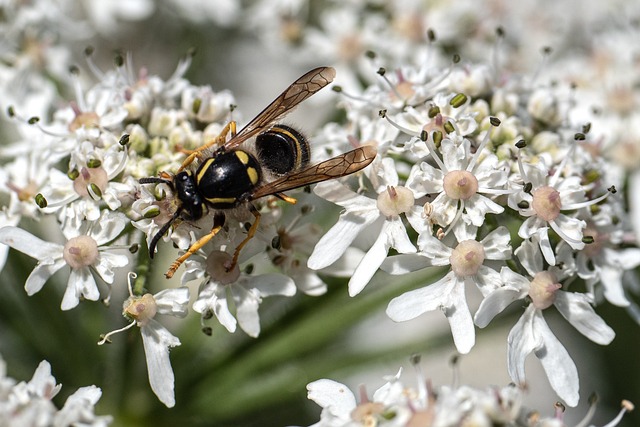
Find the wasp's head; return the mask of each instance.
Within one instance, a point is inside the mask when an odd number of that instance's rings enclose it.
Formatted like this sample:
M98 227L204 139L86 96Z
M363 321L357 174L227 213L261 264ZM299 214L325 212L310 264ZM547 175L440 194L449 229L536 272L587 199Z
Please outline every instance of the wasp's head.
M174 178L174 184L177 196L181 203L181 208L185 219L192 220L197 220L203 217L205 210L202 198L197 189L197 186L193 176L190 172L182 171L177 174Z

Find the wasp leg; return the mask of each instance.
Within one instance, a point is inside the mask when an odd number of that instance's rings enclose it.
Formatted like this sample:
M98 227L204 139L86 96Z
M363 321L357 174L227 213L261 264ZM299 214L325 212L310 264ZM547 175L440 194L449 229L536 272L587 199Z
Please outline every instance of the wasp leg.
M233 138L236 134L236 121L230 121L222 130L218 136L212 139L194 150L180 150L188 155L178 170L180 172L190 165L194 161L196 157L201 158L203 151L217 144L222 145L226 140L227 135L230 133Z
M254 236L256 232L260 222L261 215L259 211L249 202L249 208L250 212L254 215L255 219L254 223L250 227L245 238L235 249L231 264L226 268L227 273L228 272L233 270L237 264L240 253L242 249Z
M225 220L224 214L216 214L214 217L214 223L210 233L202 237L190 246L186 252L172 263L165 276L168 279L172 278L174 274L181 264L197 251L205 245L220 231L224 224Z
M296 199L286 195L283 193L274 193L274 196L288 203L292 204L296 204L297 202L297 200Z

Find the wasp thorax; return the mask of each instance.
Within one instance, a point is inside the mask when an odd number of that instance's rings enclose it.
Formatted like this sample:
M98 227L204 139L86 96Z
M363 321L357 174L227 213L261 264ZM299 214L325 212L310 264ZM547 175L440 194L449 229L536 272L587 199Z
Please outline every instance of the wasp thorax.
M533 193L533 198L532 207L538 217L548 222L556 219L560 213L562 206L561 200L559 192L552 187L548 186L537 188Z
M73 186L76 193L83 197L89 196L96 200L100 199L108 184L109 179L106 171L102 167L92 168L82 167L74 181Z
M210 276L212 281L225 285L233 283L240 277L240 270L237 264L231 269L232 265L232 256L225 252L219 251L213 251L207 257L205 270Z
M485 252L482 244L474 240L466 240L459 243L453 251L449 259L453 271L458 277L463 277L475 275L483 264L485 257Z
M446 194L451 198L455 200L467 200L477 193L478 189L478 182L476 177L470 172L462 170L458 170L456 171L450 171L445 175L443 183L443 188Z
M414 206L415 198L412 191L405 187L399 186L398 187L388 186L386 190L379 194L377 200L377 206L381 213L383 215L387 217L397 217L402 213L406 213Z
M530 284L530 288L528 294L534 306L539 309L545 309L552 305L556 297L556 293L562 286L553 274L547 271L543 271L536 274Z
M157 312L157 304L153 296L149 293L140 297L134 296L126 300L123 306L123 311L125 315L135 320L139 326L144 326L152 319L153 319Z
M97 260L99 253L97 243L92 237L84 235L72 238L64 245L63 252L63 258L68 265L73 269L77 269L94 264Z

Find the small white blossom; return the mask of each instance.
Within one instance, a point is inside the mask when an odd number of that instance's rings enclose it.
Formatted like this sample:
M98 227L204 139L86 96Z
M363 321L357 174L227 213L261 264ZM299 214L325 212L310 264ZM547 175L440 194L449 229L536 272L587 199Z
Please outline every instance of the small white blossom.
M308 266L315 270L327 267L339 259L360 233L372 232L375 240L354 271L349 282L349 294L353 297L362 291L387 256L391 247L402 253L411 253L417 251L408 236L400 215L421 212L421 208L414 206L415 197L410 189L398 185L398 177L391 159L385 159L381 166L377 189L378 195L375 199L355 193L343 185L335 181L330 181L317 185L314 190L316 194L345 208L338 221L320 240L308 260Z
M114 268L123 267L128 264L128 256L118 253L121 248L113 248L108 245L121 234L127 224L123 214L104 211L99 221L85 221L69 220L63 226L62 232L67 240L65 244L60 244L44 241L21 228L8 226L0 229L0 242L38 260L36 267L26 280L25 289L30 296L38 292L54 273L68 265L71 269L61 307L64 311L77 307L81 297L93 301L98 300L100 294L92 272L94 272L108 284L112 284L114 280Z
M552 386L556 393L571 406L577 405L579 397L579 381L576 367L565 348L548 327L542 312L553 304L566 320L570 322L578 331L593 341L602 345L607 345L613 340L615 333L593 310L590 295L563 291L560 281L575 271L568 246L558 253L559 259L562 263L562 269L552 266L544 270L542 256L535 243L526 240L515 252L531 279L526 278L505 267L501 271L503 286L486 295L475 316L475 323L481 327L485 327L493 317L515 301L528 298L531 302L517 323L512 329L508 338L508 367L511 378L518 384L525 384L524 360L532 351L541 362Z
M385 313L393 320L398 322L410 320L426 312L441 309L448 320L457 350L463 354L468 353L475 344L475 332L471 315L465 296L465 288L473 284L485 295L500 286L501 282L499 275L495 270L484 264L486 260L505 260L511 257L510 237L508 230L504 227L497 228L480 241L476 240L476 227L466 225L455 229L457 241L450 246L427 234L421 234L419 244L420 251L416 254L391 256L381 267L390 274L402 274L428 267L451 265L451 270L443 278L428 286L407 292L391 300Z
M263 298L274 295L293 296L296 292L296 287L292 279L284 275L275 273L255 275L242 274L237 264L231 271L225 271L231 260L231 256L224 252L215 251L207 255L205 269L207 277L200 286L196 300L193 305L193 309L204 316L208 313L215 314L219 322L230 332L235 332L237 323L251 337L257 337L260 332L260 322L258 310ZM187 269L184 280L201 275L202 267L198 261L192 259L187 262ZM235 306L235 316L231 311Z
M150 386L160 401L170 408L175 405L174 382L174 376L169 357L169 350L181 344L179 339L173 335L154 317L159 314L183 318L188 314L189 289L185 287L174 289L165 289L153 295L149 293L139 296L133 295L131 281L137 277L135 273L129 273L129 298L123 303L123 315L132 320L128 326L104 335L98 344L100 345L109 342L111 336L116 333L121 332L134 326L139 326L141 333L145 352Z

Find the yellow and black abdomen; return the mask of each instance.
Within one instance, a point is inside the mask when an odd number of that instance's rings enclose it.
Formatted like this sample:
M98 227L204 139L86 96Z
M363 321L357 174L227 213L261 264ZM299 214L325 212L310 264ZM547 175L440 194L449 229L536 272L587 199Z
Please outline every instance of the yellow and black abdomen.
M198 169L195 175L196 184L200 194L209 205L216 209L230 209L245 201L261 180L261 173L260 166L254 156L242 150L233 150L228 152L224 152L205 160Z
M273 126L267 131L260 133L256 139L256 146L258 157L262 166L266 168L275 175L282 176L292 171L300 169L307 166L310 160L310 150L308 142L304 136L297 130L285 125L278 124Z

